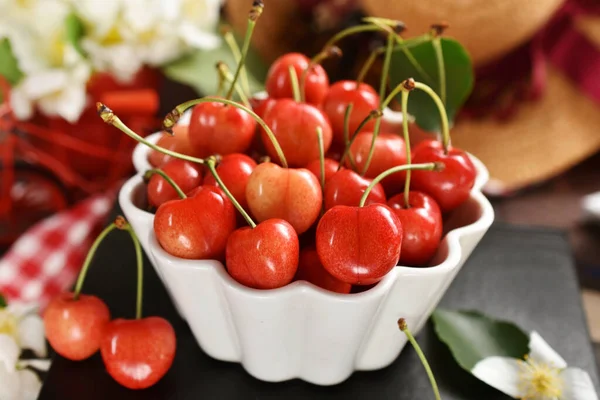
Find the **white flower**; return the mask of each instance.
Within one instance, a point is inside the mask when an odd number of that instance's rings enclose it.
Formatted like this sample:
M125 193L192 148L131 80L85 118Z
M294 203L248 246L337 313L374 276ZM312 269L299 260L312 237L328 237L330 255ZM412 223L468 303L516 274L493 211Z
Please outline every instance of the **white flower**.
M549 346L539 334L531 332L529 345L530 353L525 361L506 357L495 356L486 358L478 362L471 371L473 375L493 387L514 398L532 400L598 400L592 381L587 372L577 368L568 368L565 360Z
M92 63L96 69L112 73L120 80L125 82L131 79L142 66L147 65L155 67L163 65L180 57L194 48L214 48L220 43L215 31L219 18L220 0L113 0L109 1L93 0L80 0L74 4L84 21L88 34L82 41L82 46L89 56Z
M27 368L32 367L39 370L47 370L50 364L49 360L19 360L21 348L32 349L38 357L46 357L46 346L44 336L43 322L35 311L35 307L24 305L11 304L10 306L0 309L0 400L32 400L36 399L41 388L41 383L37 375Z

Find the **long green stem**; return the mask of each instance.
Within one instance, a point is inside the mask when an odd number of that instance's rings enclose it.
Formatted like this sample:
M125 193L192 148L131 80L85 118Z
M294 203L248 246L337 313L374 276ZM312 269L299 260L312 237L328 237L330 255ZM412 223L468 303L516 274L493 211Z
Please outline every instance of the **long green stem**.
M226 98L230 99L233 93L235 85L239 77L245 63L245 61L249 48L251 39L255 25L257 20L260 16L264 7L262 1L255 1L253 5L249 15L247 27L241 52L241 56L236 69L233 80L232 84L227 94Z
M218 185L223 191L238 211L252 228L256 228L256 224L244 209L235 198L221 179L216 170L216 161L214 157L209 157L206 164L211 174L214 178Z
M405 140L406 156L406 164L411 166L411 146L409 133L408 126L408 115L407 108L409 92L408 90L403 90L401 97L401 102L403 121L402 119L404 142ZM404 208L410 208L409 200L410 186L411 174L411 170L407 170L406 174L404 190Z
M387 44L379 90L379 94L380 102L384 97L389 73L389 69L391 60L391 55L393 50L394 38L393 34L389 34L387 40ZM368 155L365 162L361 175L364 176L369 168L371 162L374 155L376 140L378 136L381 124L381 119L378 119L375 123L372 140ZM380 110L384 110L381 104L380 105Z
M171 129L185 111L186 110L198 104L206 102L217 102L233 106L248 113L265 131L273 145L279 158L281 163L284 168L288 167L287 161L281 148L277 140L272 131L264 121L255 113L251 109L233 101L221 98L213 97L205 97L203 98L188 101L179 105L164 118L163 125L164 129L167 130Z
M145 172L144 176L144 180L148 180L154 175L158 175L164 179L177 193L180 198L183 199L187 198L186 194L182 190L176 182L161 169L152 169Z
M372 110L361 122L358 126L353 135L348 141L345 136L346 143L344 151L340 159L340 169L347 156L353 167L356 172L356 166L354 163L353 156L350 150L353 142L360 132L364 127L368 123L375 118L379 118L384 114L379 110Z
M220 79L231 84L233 81L233 77L230 72L228 66L223 62L217 62L217 68L219 72ZM235 83L235 90L243 104L248 107L250 104L248 98L238 83Z
M342 39L346 37L357 33L373 31L378 31L382 29L378 26L370 24L365 24L363 25L359 25L347 28L339 32L327 41L323 48L326 48L332 46Z
M342 53L341 49L336 46L332 46L325 48L311 59L308 66L303 70L299 80L299 85L300 97L302 102L306 101L306 82L308 74L312 68L320 63L327 58L334 56L341 57Z
M320 180L321 190L324 190L325 186L325 155L323 139L323 133L322 129L319 125L316 130L318 141L319 150L320 172Z
M415 82L415 88L421 90L425 92L432 98L436 105L438 109L440 115L442 128L442 142L444 149L445 153L447 154L450 143L449 124L447 115L446 110L444 104L440 98L435 92L432 88L420 82Z
M442 47L441 42L441 37L436 37L432 39L432 43L434 50L437 62L438 70L438 74L440 89L440 96L443 104L446 104L446 85L445 66Z
M338 167L338 171L343 167L343 163L347 154L352 169L355 171L357 170L357 167L351 153L350 154L349 149L353 140L354 136L350 139L349 127L349 123L350 115L352 111L353 107L353 103L350 103L346 108L344 116L344 129L343 133L344 139L344 145L345 145L343 154Z
M137 275L137 286L136 309L136 319L142 319L143 292L143 261L142 252L139 240L133 229L129 223L125 223L122 229L126 230L129 234L134 244L135 251L136 255Z
M289 74L293 97L294 101L299 102L303 101L303 96L301 95L301 91L299 85L298 78L294 66L290 65L288 68L288 72Z
M89 251L88 252L82 267L80 271L74 292L73 299L76 300L78 299L82 289L83 284L92 260L100 244L106 236L116 228L115 223L111 223L100 233L93 243Z
M356 83L357 87L363 82L366 75L372 66L379 54L380 54L377 48L376 50L372 51L367 59L361 68L358 75L356 79ZM384 50L385 52L385 48L383 48Z
M429 163L406 165L399 165L391 168L381 173L372 181L363 194L360 200L359 207L363 207L370 193L374 186L391 174L411 169L414 170L440 170L443 168L443 164L435 162L436 163Z
M441 400L439 390L435 378L428 362L426 358L419 345L410 331L408 327L404 318L400 318L398 322L399 329L404 333L416 352L425 369L429 379L436 400Z
M224 34L224 38L233 55L236 62L240 65L241 59L241 52L236 40L233 34L229 28ZM241 79L243 89L246 95L250 95L251 91L246 66L242 64Z

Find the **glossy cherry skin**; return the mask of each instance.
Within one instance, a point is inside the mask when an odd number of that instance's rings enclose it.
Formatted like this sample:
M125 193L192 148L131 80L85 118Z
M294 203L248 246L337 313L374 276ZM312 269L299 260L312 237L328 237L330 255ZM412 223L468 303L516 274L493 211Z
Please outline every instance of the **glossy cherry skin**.
M290 223L299 235L308 230L317 219L321 209L322 193L319 181L308 169L286 169L269 162L258 164L251 175L246 188L246 196L249 208L256 219L261 222L273 218L282 219Z
M372 180L362 177L357 173L349 169L341 169L331 176L326 183L324 193L324 203L326 211L337 205L358 206L362 195L370 184ZM368 196L365 204L382 203L386 203L386 198L384 190L379 182L373 188Z
M333 159L329 158L325 158L324 160L325 182L327 182L337 171L339 167L339 162ZM314 160L305 167L314 174L320 182L321 172L320 159L316 159L318 160Z
M186 155L194 155L193 151L189 142L188 129L189 125L179 125L179 124L173 127L174 136L164 133L157 142L157 145L163 148ZM174 158L165 154L151 149L147 159L151 165L155 167L160 167L168 161Z
M174 200L165 203L157 209L154 219L154 229L157 240L164 250L173 256L188 259L223 259L228 236L236 229L236 218L234 206L220 188L207 185L196 188L186 199Z
M388 133L379 133L375 143L374 154L367 170L365 177L373 179L381 173L393 167L406 164L406 148L404 140L396 134ZM350 151L354 158L355 163L359 171L363 171L369 153L373 136L373 132L361 132L354 140L350 148ZM390 175L381 182L387 195L396 194L403 190L403 185L406 174L402 171ZM346 161L346 167L350 163Z
M197 157L206 157L214 154L225 155L233 153L244 153L250 146L256 130L256 122L249 114L235 107L215 102L209 102L196 105L192 112L189 127L189 142Z
M442 145L439 141L431 140L425 140L417 145L413 151L412 163L442 162L445 166L442 171L426 171L416 170L412 172L411 188L422 191L430 195L435 199L443 213L451 211L467 200L476 178L476 170L467 153L457 148L450 147L446 155Z
M338 280L325 270L318 256L316 249L312 248L305 248L300 251L300 257L298 269L296 275L295 280L304 280L326 290L338 293L350 293L352 285Z
M387 204L395 213L401 221L403 229L403 236L401 250L400 264L408 266L425 266L435 254L439 246L443 230L443 224L441 210L433 198L425 193L416 191L409 191L409 201L410 207L406 208L403 194L399 194L389 199Z
M73 300L73 293L67 292L57 296L50 302L43 315L45 333L48 340L55 351L65 358L75 361L86 359L98 351L102 339L105 327L110 322L110 313L108 308L102 300L95 296L80 294L77 300Z
M235 153L224 156L216 168L217 173L225 185L234 197L240 204L243 208L247 209L246 190L247 183L251 174L257 165L253 159L244 154ZM208 174L204 181L206 185L218 186L217 182L211 174Z
M316 246L319 257L325 269L338 280L354 285L367 285L375 283L382 279L398 262L400 256L403 231L401 222L393 211L386 204L372 204L364 207L336 206L325 213L318 224L316 236Z
M201 185L203 178L198 165L190 162L178 159L173 159L161 166L161 170L173 180L180 188L184 193L188 193L193 189ZM152 206L157 207L169 200L179 199L179 196L173 187L163 178L159 174L154 174L150 179L147 185L147 195L148 203Z
M266 114L270 109L275 104L277 100L271 97L259 98L253 97L250 101L251 106L253 111L263 120Z
M293 95L289 72L289 65L294 67L299 83L303 72L309 65L310 61L305 55L298 53L287 53L277 59L271 66L268 72L266 80L266 90L270 97L277 99L287 98L292 99ZM321 105L327 94L329 87L329 79L324 69L319 65L314 65L307 74L305 86L305 98L306 102L314 105Z
M317 108L309 104L296 102L290 99L281 99L276 102L266 114L264 121L271 129L278 141L290 167L304 167L312 161L319 158L319 151L317 131L317 127L322 127L324 151L329 149L332 139L332 131L326 116ZM265 132L261 130L262 140L269 156L274 160L278 160L277 154L271 141Z
M236 230L230 237L227 244L226 259L227 270L234 279L245 286L258 289L272 289L284 286L292 281L297 270L299 255L299 240L294 228L288 222L281 219L269 219L258 224L255 228L245 227Z
M169 370L173 362L176 350L176 338L174 330L169 322L159 317L150 317L137 320L116 319L107 325L101 347L101 355L108 373L120 384L130 389L142 389L150 387L160 380Z
M350 103L354 104L349 119L349 133L350 138L355 133L361 123L369 114L372 110L376 110L379 106L379 96L371 86L362 82L357 86L355 81L344 80L332 84L324 101L323 106L323 110L328 117L332 127L335 143L344 143L344 120L346 109ZM361 131L372 131L376 120L372 119Z

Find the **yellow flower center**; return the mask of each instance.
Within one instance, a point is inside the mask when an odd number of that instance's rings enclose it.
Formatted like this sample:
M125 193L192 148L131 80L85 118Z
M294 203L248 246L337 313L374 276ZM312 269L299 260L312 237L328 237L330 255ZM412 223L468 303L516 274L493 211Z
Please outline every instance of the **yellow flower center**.
M4 334L8 335L12 337L18 342L18 321L16 317L4 309L0 309L0 334Z
M561 397L564 383L560 375L560 369L542 362L537 362L526 357L526 360L520 363L521 370L519 388L524 395L521 400L550 399L557 399Z

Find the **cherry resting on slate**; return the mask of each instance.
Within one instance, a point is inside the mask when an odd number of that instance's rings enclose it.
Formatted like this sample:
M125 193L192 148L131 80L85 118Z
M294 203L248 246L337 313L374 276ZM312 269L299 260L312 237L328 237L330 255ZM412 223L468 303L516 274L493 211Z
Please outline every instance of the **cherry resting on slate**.
M305 232L317 219L321 210L322 194L320 184L316 177L307 169L288 169L269 162L265 162L258 165L251 174L246 189L246 196L249 208L255 218L261 222L273 218L286 220L292 225L298 234Z
M319 151L317 138L315 134L317 127L321 127L323 134L323 143L326 152L329 148L332 140L332 131L326 116L312 104L300 103L290 99L282 99L275 102L265 115L264 121L271 129L282 149L290 166L295 167L306 167L311 161L319 159ZM263 142L269 156L273 159L277 159L277 154L271 141L265 132L261 130Z
M389 199L387 203L401 221L403 228L403 234L400 264L408 266L425 266L429 262L436 252L439 246L443 230L442 219L440 208L432 197L422 192L414 191L409 191L409 201L410 207L406 207L403 194L399 194Z
M333 141L339 144L344 144L344 120L346 109L352 103L352 108L349 119L349 134L351 135L355 133L361 123L372 111L377 109L379 105L379 97L375 91L370 85L363 83L358 84L354 81L345 80L334 83L329 90L323 104L323 110L329 119L333 132ZM371 120L360 130L369 131L373 130L375 121Z
M110 313L105 303L96 296L80 294L78 299L74 299L74 294L69 292L56 296L49 304L44 313L44 325L46 336L53 349L62 356L73 361L77 361L86 359L98 351L103 335L104 329L110 318Z
M205 185L197 188L184 199L172 200L165 203L157 209L154 219L154 229L157 240L165 251L174 256L189 259L223 259L227 240L236 227L236 217L234 208L231 202L218 187Z
M446 166L442 172L420 171L413 171L412 187L417 190L425 192L434 198L444 213L452 210L467 200L474 185L476 174L476 170L467 153L459 149L450 146L446 155L442 144L438 141L432 140L425 140L417 145L413 151L413 163L435 162L440 161Z
M298 53L288 53L278 58L271 66L268 72L266 80L266 90L270 97L277 99L287 98L292 100L293 96L292 86L289 73L289 66L293 66L296 76L301 77L304 71L309 67L310 61L305 55ZM325 71L321 65L313 63L306 75L304 95L306 102L318 106L322 104L329 89L329 80Z
M187 193L201 185L203 179L200 170L201 166L190 162L178 159L171 159L160 168L164 173L175 182L184 193ZM179 199L177 191L162 177L156 173L152 174L152 170L150 170L151 176L147 185L147 197L149 205L157 207L169 200Z

